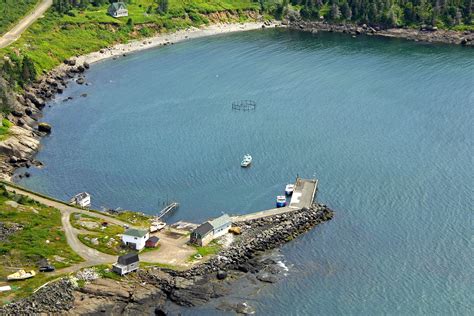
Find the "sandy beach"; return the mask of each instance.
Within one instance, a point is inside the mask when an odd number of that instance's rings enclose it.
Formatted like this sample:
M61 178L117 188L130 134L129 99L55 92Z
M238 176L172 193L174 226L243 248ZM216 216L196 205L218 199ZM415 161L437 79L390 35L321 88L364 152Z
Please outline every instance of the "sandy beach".
M137 40L124 44L118 44L112 47L102 49L99 51L76 57L76 63L80 65L85 62L90 64L115 57L161 46L175 43L190 39L229 33L262 29L262 25L268 28L275 27L279 27L283 26L279 23L264 24L263 22L249 22L245 23L214 24L200 28L193 27L171 33L163 34L148 38ZM64 64L59 67L65 66Z

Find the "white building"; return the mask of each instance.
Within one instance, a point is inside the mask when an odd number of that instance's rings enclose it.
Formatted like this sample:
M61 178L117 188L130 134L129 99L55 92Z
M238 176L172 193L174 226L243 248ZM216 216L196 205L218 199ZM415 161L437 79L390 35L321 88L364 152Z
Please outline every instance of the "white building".
M108 14L116 18L120 17L124 17L128 16L128 10L124 2L115 2L110 5L108 9Z
M142 250L145 246L146 241L149 239L149 232L144 230L133 229L129 229L124 232L122 236L122 240L123 244L133 249L138 250Z
M83 192L76 195L72 198L70 202L73 204L75 204L81 207L90 207L91 205L91 198L90 194L86 192Z

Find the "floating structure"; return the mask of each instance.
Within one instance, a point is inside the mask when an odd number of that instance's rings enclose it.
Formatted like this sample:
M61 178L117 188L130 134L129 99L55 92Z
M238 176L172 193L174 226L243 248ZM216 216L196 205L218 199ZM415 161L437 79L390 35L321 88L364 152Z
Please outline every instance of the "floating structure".
M122 276L131 272L138 270L139 266L139 259L138 254L132 253L131 253L118 257L117 263L113 264L112 269L112 271Z
M292 195L294 190L295 186L294 184L287 184L285 188L285 195L290 196Z
M145 230L133 229L127 229L122 235L122 240L123 244L133 249L138 251L142 250L145 246L146 242L149 238L149 232Z
M20 270L16 272L7 276L7 280L10 281L22 280L34 277L36 274L37 273L33 270L27 272L24 270Z
M285 207L287 203L286 200L286 196L277 196L276 201L276 206L277 208L284 207Z
M71 198L70 203L78 205L78 206L86 208L91 206L91 198L90 194L86 192L82 192L82 193L77 194Z
M241 162L241 167L245 168L250 166L252 162L252 156L249 154L245 154Z
M215 219L208 221L202 224L194 230L192 232L190 236L190 243L200 246L204 246L213 240L226 234L231 226L232 222L230 216L225 214Z
M256 102L251 100L241 100L239 101L234 101L232 104L232 110L247 111L251 111L256 109Z

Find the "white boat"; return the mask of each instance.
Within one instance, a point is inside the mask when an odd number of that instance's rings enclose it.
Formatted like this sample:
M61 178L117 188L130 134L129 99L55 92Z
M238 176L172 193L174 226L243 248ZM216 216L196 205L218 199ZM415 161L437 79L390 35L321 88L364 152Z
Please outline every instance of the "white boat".
M166 223L157 221L159 222L152 222L149 230L150 230L151 234L152 233L162 230L166 225Z
M36 272L32 270L28 272L27 272L24 270L20 270L16 272L7 276L7 280L10 281L22 280L34 277L36 274Z
M277 196L276 203L276 207L278 208L287 206L286 205L286 196Z
M294 184L287 184L285 188L285 194L288 196L292 195L294 190L295 186Z
M246 156L245 154L241 163L241 167L246 167L250 166L250 165L252 161L252 156L248 154L246 154Z

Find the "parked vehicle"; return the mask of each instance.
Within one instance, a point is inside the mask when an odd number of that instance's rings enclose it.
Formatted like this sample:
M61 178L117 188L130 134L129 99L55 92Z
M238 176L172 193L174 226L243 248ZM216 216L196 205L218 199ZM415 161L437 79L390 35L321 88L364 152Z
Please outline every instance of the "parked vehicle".
M51 265L46 265L48 266L41 266L39 269L40 272L51 272L55 271L55 267Z

